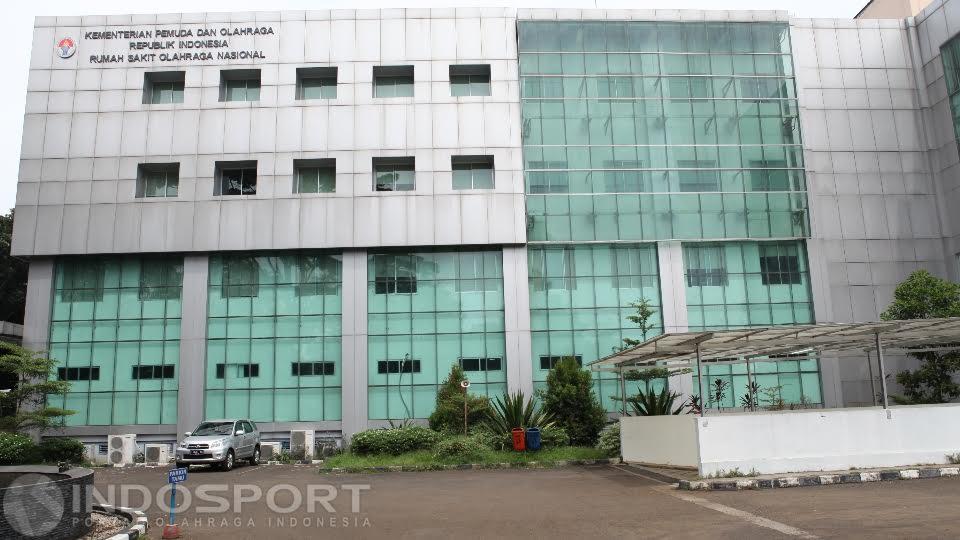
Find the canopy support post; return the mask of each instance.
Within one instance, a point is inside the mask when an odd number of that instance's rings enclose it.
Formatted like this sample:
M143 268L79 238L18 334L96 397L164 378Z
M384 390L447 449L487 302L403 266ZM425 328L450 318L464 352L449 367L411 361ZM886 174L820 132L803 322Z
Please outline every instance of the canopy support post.
M878 406L876 384L873 367L871 355L868 348L866 351L870 382L872 402L873 406Z
M750 357L745 357L747 376L747 393L749 401L749 408L753 413L756 410L755 405L755 401L756 397L754 393L753 386L753 381L751 369L751 364Z
M624 373L622 365L619 369L619 378L621 394L622 402L622 416L625 417L627 416L627 404L626 395L625 378Z
M705 415L706 405L706 398L704 388L704 382L703 378L701 360L700 344L699 341L696 345L696 361L698 384L700 395L700 415L701 417Z
M877 351L881 389L882 399L882 405L884 409L888 409L888 398L886 381L885 376L885 372L883 352L881 340L879 331L875 335L875 340Z

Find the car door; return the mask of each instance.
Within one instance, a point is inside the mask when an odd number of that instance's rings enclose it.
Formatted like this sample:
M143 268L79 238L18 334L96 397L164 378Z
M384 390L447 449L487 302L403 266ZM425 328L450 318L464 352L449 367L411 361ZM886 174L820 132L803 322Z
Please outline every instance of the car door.
M244 421L243 424L244 424L245 436L249 439L247 440L249 456L252 457L255 451L258 441L259 436L252 422L248 421Z
M242 432L242 435L237 435L233 438L236 442L236 459L242 459L247 457L248 451L247 434L242 421L235 421L234 432Z

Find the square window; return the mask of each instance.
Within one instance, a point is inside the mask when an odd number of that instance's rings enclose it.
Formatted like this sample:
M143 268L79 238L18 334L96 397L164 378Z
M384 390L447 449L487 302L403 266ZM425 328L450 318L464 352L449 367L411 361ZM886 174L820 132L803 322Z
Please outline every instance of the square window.
M236 70L222 70L220 73L221 77L220 84L220 102L239 101L258 101L260 98L261 74L260 69L240 69Z
M105 269L102 262L94 261L68 260L62 264L63 284L61 292L61 302L87 302L102 301L104 290L104 277Z
M257 171L257 161L218 161L215 165L215 177L214 196L256 195Z
M375 263L374 290L375 294L415 294L417 290L416 266L411 257L404 255L385 255L375 255Z
M404 66L373 66L373 89L374 97L380 98L401 97L412 97L414 94L414 66L410 65Z
M167 197L178 197L179 163L140 163L138 167L138 172L135 197L140 198Z
M223 259L222 272L222 282L221 293L223 298L257 297L259 290L259 265L256 257L246 256L236 256Z
M687 287L708 286L726 286L728 282L728 276L722 247L708 246L686 246L684 253L684 257L686 268Z
M179 299L181 294L183 271L182 261L174 261L161 258L154 260L146 259L141 263L138 296L139 300L156 300Z
M297 68L296 100L324 99L335 99L337 96L337 77L338 73L336 67L317 67L313 68Z
M374 175L373 184L374 190L379 192L392 191L410 191L415 189L415 157L399 157L397 158L373 158L373 169Z
M490 64L482 64L480 65L451 65L449 68L449 75L451 86L451 96L491 96L490 71Z
M472 189L494 189L494 156L452 156L451 161L453 181L452 186L453 190Z
M762 283L766 285L775 285L798 284L802 283L798 254L790 246L776 245L761 245L759 259Z
M679 188L681 192L714 192L720 190L719 172L716 168L716 161L710 160L677 160L677 166L681 169L678 170Z
M294 160L294 180L293 193L335 193L335 159L307 159L305 160Z
M142 104L162 104L183 103L184 96L185 76L185 72L181 71L170 71L166 72L146 72L144 76L143 95Z

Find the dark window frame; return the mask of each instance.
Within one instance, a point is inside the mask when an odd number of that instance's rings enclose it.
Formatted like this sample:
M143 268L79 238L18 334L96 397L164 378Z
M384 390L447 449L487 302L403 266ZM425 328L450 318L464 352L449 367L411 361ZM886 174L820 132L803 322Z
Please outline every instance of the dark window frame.
M405 360L406 359L392 360L379 360L377 363L377 374L421 373L421 364L419 359L415 359Z
M496 180L494 155L453 155L451 159L452 181L451 186L453 190L472 190L483 189L488 190L495 189ZM469 172L470 176L470 187L458 187L455 178L458 173ZM489 185L482 185L478 187L477 183L477 175L475 171L489 171Z
M57 380L64 381L94 381L100 379L100 366L80 366L76 367L57 367Z
M556 367L556 364L560 362L564 358L573 357L577 363L579 367L583 368L583 355L577 354L572 355L568 354L566 355L540 355L540 369L548 371Z
M252 378L259 377L259 363L247 362L249 363L217 363L215 367L215 379L226 379L226 366L238 366L237 378Z
M338 83L338 68L335 66L327 66L325 67L311 67L297 68L296 73L296 100L337 99ZM314 88L314 84L319 88L320 96L308 97L305 96L305 88ZM332 96L328 89L332 87ZM304 84L309 81L308 85Z
M257 195L257 160L242 160L240 161L219 161L215 162L214 196L221 196L228 197ZM239 172L239 179L233 178ZM234 181L238 182L237 186L232 185Z
M372 159L373 181L373 191L378 192L414 191L416 188L416 161L414 156L402 156L400 157L376 157ZM412 172L412 181L409 183L400 183L399 172ZM389 173L392 177L389 183L380 181L380 175Z
M451 96L456 97L483 96L492 96L491 72L491 68L490 64L451 64L449 67L449 77L451 89ZM458 93L457 89L466 88L466 93Z
M293 185L293 193L298 194L308 193L312 194L323 193L335 193L336 189L336 158L324 158L322 159L295 159L293 162L294 166ZM314 190L303 190L304 184L302 180L301 173L309 170L316 170L317 174L316 181L316 185ZM324 185L323 180L325 174L331 174L333 182L329 189L321 189Z
M140 364L132 366L132 371L131 378L135 380L144 380L173 379L175 376L175 366L171 364L153 365L143 365Z
M462 357L457 360L463 372L475 372L498 371L502 371L502 357Z
M222 69L220 72L220 79L219 102L255 102L260 100L261 96L262 82L261 69ZM244 83L244 99L231 99L232 87L240 82ZM256 99L250 99L250 93L256 90Z
M149 71L144 73L142 104L147 105L155 105L176 104L184 102L185 80L185 71ZM165 91L169 93L169 102L163 99Z
M415 96L415 70L413 65L394 65L390 66L373 66L372 82L374 98L407 98ZM404 88L409 87L409 94L405 93L397 95L396 91L398 87ZM387 92L388 87L391 91Z
M329 361L312 361L310 362L291 362L291 375L296 377L307 376L330 376L335 375L335 362Z

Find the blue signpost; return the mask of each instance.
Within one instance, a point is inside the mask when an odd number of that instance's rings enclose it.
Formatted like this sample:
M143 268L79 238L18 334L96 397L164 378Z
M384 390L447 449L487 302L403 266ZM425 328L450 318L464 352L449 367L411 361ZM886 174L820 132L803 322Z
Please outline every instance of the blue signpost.
M172 469L168 471L168 481L172 486L170 494L170 510L168 524L163 530L162 538L167 539L177 538L180 536L178 528L175 523L176 488L178 483L186 481L188 469L184 467Z

